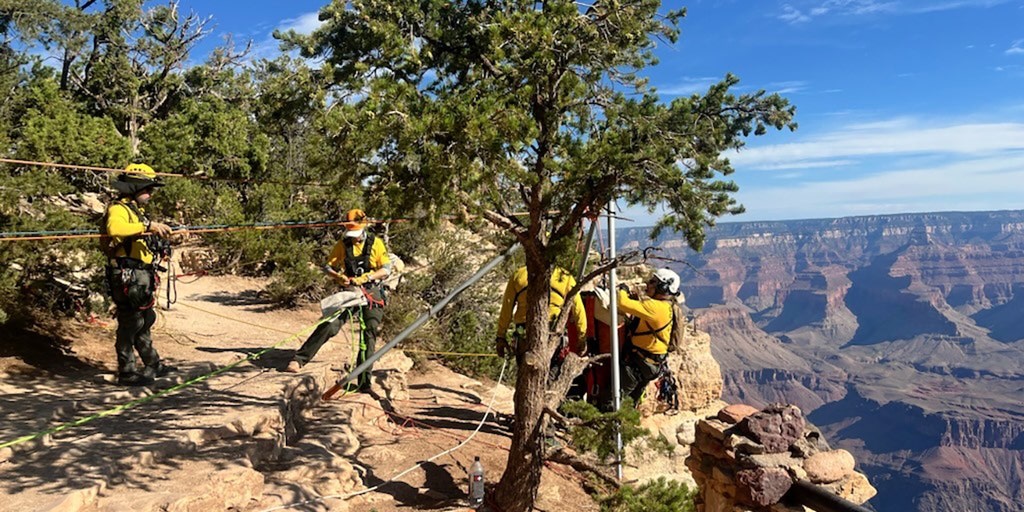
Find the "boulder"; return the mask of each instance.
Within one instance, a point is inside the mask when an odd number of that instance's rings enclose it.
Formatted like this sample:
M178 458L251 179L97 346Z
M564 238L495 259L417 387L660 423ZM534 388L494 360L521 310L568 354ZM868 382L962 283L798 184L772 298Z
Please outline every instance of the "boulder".
M769 453L778 453L788 450L791 445L802 437L805 425L805 421L801 412L797 407L790 405L773 404L768 406L760 412L748 416L738 424L739 429L750 436L765 447Z
M744 404L733 404L727 406L719 411L717 415L718 419L727 423L733 424L737 423L748 416L749 416L760 411L752 406Z
M755 469L747 469L736 472L736 480L740 487L742 497L748 499L750 503L763 507L775 504L782 498L792 485L792 481L788 472L781 468L757 468Z
M803 465L811 482L816 483L830 483L835 482L852 473L854 469L855 461L852 454L845 450L840 449L831 451L817 453L809 457L804 461Z

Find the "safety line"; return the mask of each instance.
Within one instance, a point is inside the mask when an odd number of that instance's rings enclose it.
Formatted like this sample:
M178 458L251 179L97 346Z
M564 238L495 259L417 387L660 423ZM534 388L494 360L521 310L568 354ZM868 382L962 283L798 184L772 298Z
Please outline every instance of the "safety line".
M341 312L340 311L328 317L324 318L300 331L294 333L274 344L226 366L166 389L106 410L38 432L20 437L0 444L0 449L28 442L41 437L58 433L90 422L101 418L122 412L126 410L176 392L212 378L236 367L247 361L253 360L287 342L306 334L325 322L333 321Z
M171 227L171 232L184 232L193 233L238 231L250 229L256 230L275 229L292 229L304 227L328 227L346 224L350 220L340 219L311 221L293 220L278 222L255 222L247 224L216 224L175 226ZM0 242L34 241L45 240L97 239L110 236L102 233L97 229L64 229L66 230L10 231L0 231ZM383 224L403 222L413 222L412 218L368 219L361 221L370 224ZM521 215L517 213L512 215Z
M477 434L486 422L496 400L498 389L502 382L509 359L505 359L497 382L494 388L490 402L480 422L472 433L464 440L454 447L443 451L400 472L378 485L359 491L347 494L329 495L313 499L266 509L261 512L270 512L299 507L332 499L345 500L375 491L385 485L392 482L432 461L457 450L470 442Z
M318 182L301 182L266 180L256 180L248 178L226 178L152 171L154 175L159 176L190 179L199 181L226 182L250 184L258 184L262 183L295 186L310 186L325 187L331 185ZM108 173L126 173L126 169L82 165L60 164L56 163L4 158L0 158L0 162L5 163L55 168L69 170L79 170Z
M291 332L270 327L258 324L212 311L198 307L183 302L175 304L191 309L199 311L206 314L250 326L283 334L291 334Z
M271 327L250 322L187 304L183 302L176 304L214 316L258 328L281 333L288 334L288 332ZM428 354L433 355L445 355L469 357L497 357L497 354L485 353L439 352L441 351L431 351L415 349L402 349L404 352Z
M498 354L492 353L475 353L453 352L447 352L431 351L415 349L401 349L405 352L410 353L416 353L432 355L445 355L450 356L473 357L498 357Z
M329 227L342 225L350 221L340 219L308 222L296 221L269 223L270 222L232 225L212 225L173 227L172 232L193 234L199 233L229 232L233 231L252 230L290 229ZM110 236L100 233L98 229L91 229L87 230L41 231L0 232L0 241L47 240L84 238L100 238ZM366 221L373 223L389 222L380 220Z

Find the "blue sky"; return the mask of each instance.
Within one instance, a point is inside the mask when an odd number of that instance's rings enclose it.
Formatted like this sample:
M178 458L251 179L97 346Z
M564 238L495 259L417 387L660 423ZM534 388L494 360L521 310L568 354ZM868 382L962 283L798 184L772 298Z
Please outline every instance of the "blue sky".
M737 197L749 213L723 220L757 220L832 217L903 212L1016 209L1024 207L1024 0L696 0L689 2L666 1L665 8L688 7L679 43L657 49L661 63L646 73L665 99L700 92L730 71L742 79L738 93L763 89L781 93L797 106L798 130L752 139L744 150L731 156L741 190ZM317 24L316 13L323 1L295 0L259 0L246 2L182 0L182 7L213 17L216 26L201 52L219 43L224 34L233 33L237 40L253 39L259 56L271 56L278 50L269 35L276 27L311 31ZM624 215L646 225L652 216L628 209Z

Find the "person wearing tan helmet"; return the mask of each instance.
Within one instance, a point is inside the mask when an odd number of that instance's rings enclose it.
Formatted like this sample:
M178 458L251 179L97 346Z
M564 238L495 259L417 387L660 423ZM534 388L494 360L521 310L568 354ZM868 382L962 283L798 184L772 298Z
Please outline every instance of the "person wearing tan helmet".
M157 316L153 309L157 282L156 263L149 236L167 238L173 230L167 225L150 219L145 212L145 206L158 188L163 186L152 168L144 164L131 164L112 184L119 197L108 206L101 227L105 236L101 238L101 247L107 260L106 275L110 295L117 308L117 326L115 346L118 370L117 383L123 385L145 385L151 383L154 377L162 376L175 369L163 363L152 343L151 330ZM136 364L136 351L143 362L143 368L139 369Z
M368 295L369 304L360 311L365 326L356 363L360 364L375 351L377 333L383 316L383 308L386 298L381 282L390 275L392 264L383 240L367 230L368 223L366 214L360 208L347 211L344 236L333 248L324 267L324 272L343 288L362 287ZM296 353L284 371L295 373L311 360L324 344L339 332L346 317L339 317L318 327ZM371 366L359 376L359 390L368 390L372 370Z

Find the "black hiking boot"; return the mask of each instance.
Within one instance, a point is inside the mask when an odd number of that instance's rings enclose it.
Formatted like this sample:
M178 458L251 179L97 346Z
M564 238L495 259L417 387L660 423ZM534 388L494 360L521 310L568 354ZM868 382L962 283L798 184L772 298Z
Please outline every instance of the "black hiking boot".
M176 373L180 370L176 367L171 365L160 363L158 367L156 368L155 373L157 377L163 377L171 373Z
M153 383L153 379L137 373L131 372L133 373L123 373L118 375L117 382L118 385L129 386L145 386Z
M156 366L148 366L143 369L142 376L146 378L153 379L166 376L171 373L179 371L176 367L160 363Z

